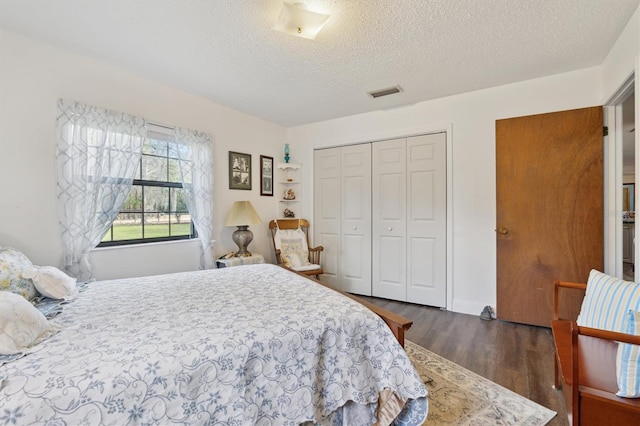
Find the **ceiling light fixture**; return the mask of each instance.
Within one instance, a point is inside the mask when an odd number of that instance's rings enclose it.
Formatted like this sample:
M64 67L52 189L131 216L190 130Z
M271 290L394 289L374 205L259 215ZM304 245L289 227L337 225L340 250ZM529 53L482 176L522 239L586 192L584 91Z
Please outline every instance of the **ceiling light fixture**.
M313 40L317 35L329 17L329 15L309 10L305 4L301 3L297 3L293 4L284 2L278 19L273 29L279 31L295 36Z

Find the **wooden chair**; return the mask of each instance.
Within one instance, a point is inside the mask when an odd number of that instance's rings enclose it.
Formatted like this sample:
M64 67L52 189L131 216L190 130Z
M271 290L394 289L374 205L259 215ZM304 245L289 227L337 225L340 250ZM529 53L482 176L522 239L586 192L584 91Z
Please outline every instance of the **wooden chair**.
M587 286L583 283L563 282L556 280L554 299L554 319L551 323L556 352L555 367L555 387L563 390L570 424L574 426L627 425L640 425L640 399L622 398L615 395L618 389L616 378L616 358L618 341L640 345L640 336L636 336L597 329L578 326L575 320L561 319L559 313L559 290L563 288L575 291L585 291Z
M276 233L278 229L285 230L291 230L300 229L304 232L308 249L308 260L311 265L315 265L315 267L291 268L305 275L314 276L319 280L319 275L323 274L323 270L321 266L321 253L323 250L323 246L311 247L309 243L309 222L305 219L279 219L269 221L269 228L271 232L272 242L276 256L277 264L284 265L285 263L282 258L281 252L276 246Z

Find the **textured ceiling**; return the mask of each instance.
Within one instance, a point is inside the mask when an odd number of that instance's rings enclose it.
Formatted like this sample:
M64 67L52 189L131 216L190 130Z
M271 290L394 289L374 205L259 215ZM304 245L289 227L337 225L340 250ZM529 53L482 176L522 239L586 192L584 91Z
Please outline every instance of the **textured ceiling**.
M113 64L145 77L203 97L215 102L288 127L402 105L593 66L600 65L638 5L640 0L301 0L313 7L332 14L316 40L306 40L272 30L283 0L0 0L0 26ZM372 100L366 92L400 84L404 92Z

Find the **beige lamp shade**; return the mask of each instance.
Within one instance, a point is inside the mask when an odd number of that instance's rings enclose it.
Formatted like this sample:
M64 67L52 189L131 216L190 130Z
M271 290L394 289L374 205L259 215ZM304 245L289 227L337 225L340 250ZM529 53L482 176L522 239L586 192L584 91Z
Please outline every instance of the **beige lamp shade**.
M307 9L305 4L301 3L297 3L293 4L284 2L280 15L273 29L279 31L292 35L308 39L315 39L317 35L322 28L329 17L329 15L316 12Z
M224 223L225 226L243 226L263 223L255 209L252 205L250 201L235 201Z

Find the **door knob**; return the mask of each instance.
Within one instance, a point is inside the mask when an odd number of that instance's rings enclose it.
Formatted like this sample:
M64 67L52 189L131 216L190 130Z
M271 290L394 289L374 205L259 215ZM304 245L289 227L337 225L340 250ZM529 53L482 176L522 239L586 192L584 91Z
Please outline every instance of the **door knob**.
M353 226L352 230L353 228L353 230L357 230L357 226Z
M509 233L509 230L507 228L503 227L501 227L498 231L500 234L505 235Z
M392 227L388 227L388 231L392 231L394 229Z

